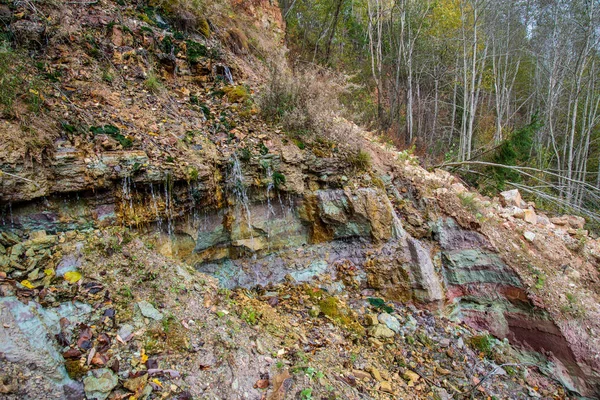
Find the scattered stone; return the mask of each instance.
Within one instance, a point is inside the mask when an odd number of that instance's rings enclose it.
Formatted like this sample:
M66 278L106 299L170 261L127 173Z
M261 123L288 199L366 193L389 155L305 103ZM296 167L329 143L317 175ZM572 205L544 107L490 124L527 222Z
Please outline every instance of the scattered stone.
M442 338L438 343L441 348L446 348L450 346L450 340L447 338Z
M555 217L550 219L550 222L558 226L568 226L574 229L583 229L585 224L585 219L581 217L569 215L564 215L560 217Z
M415 382L417 382L420 378L420 376L414 372L410 370L406 370L403 375L403 378L408 381L408 385L409 387L414 386Z
M123 384L124 387L128 390L132 392L136 392L139 390L144 388L147 383L148 379L148 374L144 374L135 378L131 378L126 380Z
M368 314L366 315L365 316L365 324L368 326L373 326L378 324L378 319L377 315L372 314Z
M523 235L526 240L530 242L533 242L536 236L536 234L530 231L525 231Z
M383 314L379 314L378 319L379 322L386 325L386 326L397 334L400 330L400 324L397 318L386 313L381 313Z
M92 370L88 376L83 380L85 393L87 398L90 399L104 400L109 396L111 392L118 384L118 378L110 369L104 368Z
M356 369L352 371L352 373L356 378L364 381L368 381L371 379L371 375L365 371L357 370Z
M150 304L149 302L145 301L141 301L137 303L137 304L143 316L159 321L163 319L163 315Z
M537 216L534 210L530 208L523 210L523 212L522 219L526 222L535 225L537 222Z
M44 230L40 230L38 231L34 231L29 234L29 239L31 240L38 239L46 237L46 233Z
M507 191L501 192L499 195L500 202L503 207L513 206L517 207L521 207L522 199L520 193L518 189L514 189Z
M380 382L379 390L380 390L387 393L393 393L393 390L390 382L386 381L381 381L383 382Z
M383 379L379 370L373 367L369 367L367 370L375 380L379 382L383 381Z
M370 328L369 333L372 336L376 338L390 338L394 337L395 333L385 325L378 324Z

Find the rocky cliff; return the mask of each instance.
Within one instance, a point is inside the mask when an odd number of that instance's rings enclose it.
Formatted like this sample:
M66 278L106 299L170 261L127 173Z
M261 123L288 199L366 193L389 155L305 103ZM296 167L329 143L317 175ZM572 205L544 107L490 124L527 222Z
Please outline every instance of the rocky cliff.
M346 148L318 137L300 141L260 118L255 101L267 70L265 54L283 57L283 23L277 8L266 1L214 3L194 22L205 29L186 31L180 15L159 6L104 2L68 6L58 3L0 5L14 48L12 73L37 84L15 98L12 111L5 111L0 122L0 200L2 205L0 248L1 337L0 362L3 371L0 393L7 398L270 398L321 396L325 398L444 398L467 396L511 398L597 396L600 368L598 268L600 247L576 217L548 218L513 192L492 200L469 191L448 172L423 170L414 157L383 145L375 136L356 128L361 148L370 155L370 165L358 164Z

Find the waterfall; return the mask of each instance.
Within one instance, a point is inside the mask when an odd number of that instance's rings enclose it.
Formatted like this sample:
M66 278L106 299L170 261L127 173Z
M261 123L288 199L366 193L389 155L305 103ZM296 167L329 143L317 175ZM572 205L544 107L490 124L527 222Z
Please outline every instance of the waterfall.
M150 183L150 187L152 202L152 206L154 210L158 226L158 232L162 231L162 220L158 207L157 197L155 193L154 188L152 183Z
M133 217L134 216L133 199L131 188L131 178L128 176L124 176L122 184L122 208L123 220L126 221L125 215L126 213L125 211L128 206Z
M167 217L167 231L170 238L174 234L173 218L172 191L170 187L171 181L172 183L171 177L168 173L165 177L164 189L165 197L165 213Z
M224 70L225 76L229 85L234 85L234 81L229 67L227 66L223 66Z
M247 222L249 232L252 240L253 238L253 230L251 220L251 216L246 188L243 181L243 175L240 162L235 153L232 160L232 190L236 200L236 208L241 207Z

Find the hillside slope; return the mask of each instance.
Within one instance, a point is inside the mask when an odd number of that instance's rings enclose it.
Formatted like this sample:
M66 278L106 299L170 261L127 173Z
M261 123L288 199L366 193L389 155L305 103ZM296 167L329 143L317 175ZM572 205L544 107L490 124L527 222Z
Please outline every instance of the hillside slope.
M278 8L267 1L230 1L206 4L200 13L183 2L150 4L103 1L81 4L54 2L0 4L0 16L9 45L0 55L3 77L0 129L0 309L1 397L6 398L255 398L448 398L464 396L507 398L598 396L600 343L599 242L588 235L581 220L571 216L549 219L514 195L492 200L470 192L447 171L425 171L409 152L400 152L337 115L330 124L343 127L343 143L320 132L299 137L262 118L258 104L273 65L285 66L284 26Z

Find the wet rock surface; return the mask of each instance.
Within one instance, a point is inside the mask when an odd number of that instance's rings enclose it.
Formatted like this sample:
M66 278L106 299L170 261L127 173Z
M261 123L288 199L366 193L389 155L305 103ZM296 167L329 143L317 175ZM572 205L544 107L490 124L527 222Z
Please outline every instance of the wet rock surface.
M211 55L219 40L194 34L182 39L158 13L150 23L131 7L110 2L63 9L35 3L49 14L42 24L26 5L0 6L0 22L12 29L19 44L61 70L45 95L44 112L24 125L18 117L0 120L0 395L8 399L232 398L267 399L299 398L309 392L313 398L565 398L574 394L596 396L600 373L599 243L588 235L583 218L571 216L550 217L523 200L518 191L503 192L496 200L474 194L445 171L426 172L407 152L396 152L367 132L361 132L361 148L371 154L373 164L363 169L354 166L344 149L321 140L301 142L258 118L252 93L261 68L251 54ZM282 18L276 7L261 0L234 12L255 20L280 39ZM144 81L155 72L163 87L151 94ZM246 101L233 101L227 93L248 92ZM190 57L191 47L206 55ZM111 64L103 78L94 76ZM463 196L472 196L469 209Z

